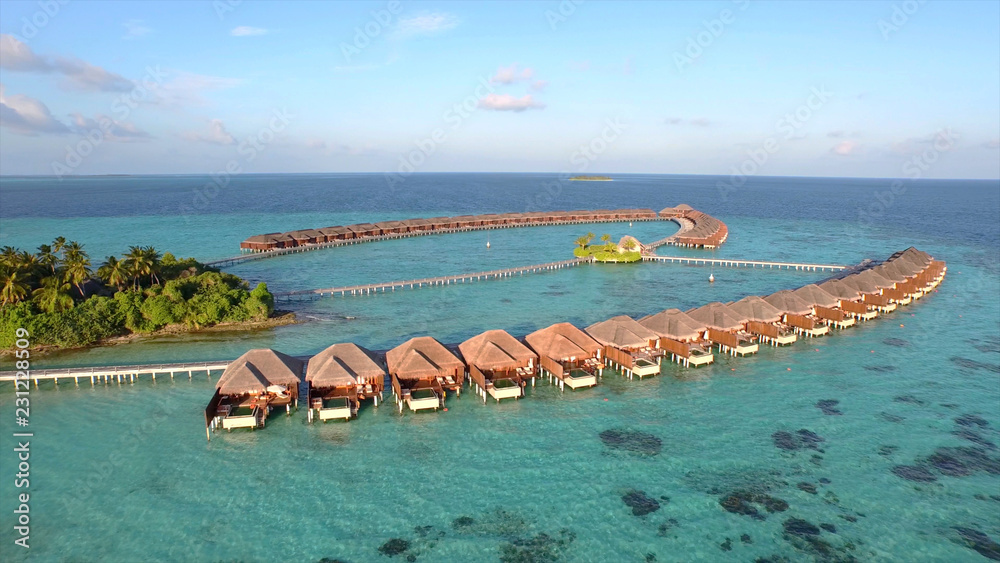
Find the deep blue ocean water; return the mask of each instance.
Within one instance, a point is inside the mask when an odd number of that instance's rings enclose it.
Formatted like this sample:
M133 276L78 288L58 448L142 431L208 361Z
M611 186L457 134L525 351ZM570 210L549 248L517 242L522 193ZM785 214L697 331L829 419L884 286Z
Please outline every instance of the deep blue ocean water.
M324 557L346 561L578 561L741 561L778 556L791 560L978 561L1000 531L1000 255L1000 184L994 181L918 181L894 190L890 180L753 178L733 192L717 189L725 177L620 175L612 183L560 182L554 174L424 174L389 190L382 175L239 175L220 189L203 176L0 178L0 244L33 249L59 235L82 242L96 262L135 243L205 260L237 254L239 242L251 234L369 221L488 212L691 205L727 222L731 236L715 257L851 264L915 246L947 262L950 270L939 291L876 321L833 335L692 371L666 366L663 377L631 382L609 372L596 389L562 394L547 386L535 387L522 402L482 406L469 395L449 400L447 412L415 415L368 407L350 424L309 425L303 415L272 418L264 431L218 434L206 444L201 414L214 386L206 377L93 388L49 384L32 391L32 549L13 548L13 394L10 385L0 389L0 559L18 561L317 561ZM586 266L496 281L288 304L305 323L261 332L175 336L39 358L34 367L161 362L234 357L253 347L269 346L291 354L313 354L334 342L352 341L379 350L424 333L453 344L492 327L519 335L563 320L585 325L622 313L636 316L803 285L824 278L824 273L638 264ZM530 228L410 238L306 253L238 265L229 271L280 291L478 271L568 258L575 238L587 231L654 240L674 232L671 222ZM660 449L638 453L611 447L599 436L608 430L658 438ZM798 450L778 449L775 432L812 431L824 440ZM756 515L727 512L719 502L734 494L753 497ZM933 466L931 483L906 480L892 471L899 466ZM654 499L659 508L639 517L622 499ZM378 549L394 537L408 542L407 551L390 559ZM788 502L787 511L767 512L762 495ZM815 403L834 399L841 414L825 414ZM714 252L662 247L659 253L708 255Z

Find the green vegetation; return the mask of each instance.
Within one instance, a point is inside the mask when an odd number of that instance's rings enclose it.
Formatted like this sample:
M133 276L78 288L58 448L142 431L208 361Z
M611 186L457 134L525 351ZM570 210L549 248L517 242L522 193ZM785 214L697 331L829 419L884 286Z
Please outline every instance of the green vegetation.
M596 235L591 232L575 240L576 247L573 252L575 257L592 257L599 262L613 262L617 263L628 262L636 262L641 260L641 252L637 250L637 243L632 239L627 239L623 242L621 247L611 241L610 235L606 234L599 237L603 244L597 245L590 245Z
M196 329L222 323L259 322L267 319L274 313L274 298L263 282L252 290L241 278L209 268L191 258L179 260L169 253L161 255L152 247L131 247L122 257L108 256L94 275L89 257L80 244L60 237L50 245L42 245L35 254L10 247L0 248L0 350L13 349L15 329L22 327L30 331L32 346L76 347L89 345L110 337L151 333L169 326Z
M607 176L581 175L577 176L569 177L569 180L574 181L612 181L612 178Z

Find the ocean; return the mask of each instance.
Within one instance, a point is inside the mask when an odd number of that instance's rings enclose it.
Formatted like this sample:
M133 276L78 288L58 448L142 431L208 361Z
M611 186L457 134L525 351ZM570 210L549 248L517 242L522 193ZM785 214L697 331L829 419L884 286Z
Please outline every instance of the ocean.
M367 405L351 423L307 424L305 414L272 416L264 430L216 434L206 443L202 411L213 393L215 379L203 376L101 386L44 383L31 391L31 549L15 546L15 427L13 386L0 385L0 559L7 561L597 561L980 561L1000 542L1000 185L995 181L890 180L756 177L731 190L727 176L615 175L615 182L563 182L554 174L414 174L391 188L380 174L306 174L296 175L83 177L66 179L3 177L0 181L0 244L32 250L59 235L82 243L95 264L136 244L208 261L238 254L240 241L253 234L363 222L472 213L690 205L726 222L730 239L716 251L661 247L659 254L855 265L914 245L948 264L948 275L936 293L859 327L741 359L718 356L715 365L691 370L667 364L659 378L630 381L609 370L597 388L564 393L542 383L517 402L482 405L472 393L448 399L447 412L413 414ZM163 336L124 345L58 353L33 359L32 368L230 359L258 346L302 356L348 340L379 351L421 334L454 344L493 327L519 336L562 320L583 326L620 314L636 316L802 286L830 275L816 272L645 263L625 265L589 265L493 281L279 304L298 313L300 324L259 331ZM418 237L316 251L239 264L226 270L281 292L480 271L570 258L574 239L589 231L650 241L672 234L677 225L659 221L527 228Z

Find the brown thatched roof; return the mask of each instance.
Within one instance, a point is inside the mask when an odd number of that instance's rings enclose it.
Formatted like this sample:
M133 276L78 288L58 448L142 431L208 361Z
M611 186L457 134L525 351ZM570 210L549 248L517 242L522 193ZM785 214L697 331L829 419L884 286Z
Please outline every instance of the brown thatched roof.
M862 292L840 280L830 280L819 285L820 288L839 299L846 299L851 300L858 299Z
M764 297L765 301L783 313L799 315L808 314L812 312L814 303L808 300L791 290L785 289Z
M839 305L840 297L828 291L825 287L814 284L809 284L797 289L792 292L798 297L809 303L812 306L831 307L835 307Z
M217 383L217 387L222 394L240 394L263 391L268 385L296 385L301 381L300 377L303 365L302 361L271 349L254 349L245 353L229 365ZM265 384L258 389L260 383Z
M555 324L527 335L525 339L531 348L540 355L544 355L556 360L566 360L574 357L580 359L589 357L601 349L601 345L583 331L571 324L563 322Z
M679 309L673 308L640 319L638 323L654 332L660 336L677 340L693 340L698 339L707 327L695 320Z
M376 380L385 376L385 372L380 365L372 359L370 352L353 343L343 343L332 345L310 359L307 367L306 380L312 383L314 388L348 386L357 384L357 379Z
M841 283L864 294L875 294L879 292L879 288L875 283L875 282L860 276L857 274L853 274L840 279Z
M414 338L392 349L386 354L386 358L390 373L394 374L400 379L419 379L453 374L454 370L460 368L464 370L465 364L433 337L424 336Z
M604 321L596 323L586 328L586 332L600 344L609 345L620 348L638 348L648 346L650 340L656 340L659 335L628 316L620 315Z
M783 312L775 307L759 296L749 296L729 305L730 309L747 318L753 321L757 321L766 323L775 322L781 319Z
M482 370L494 370L516 368L524 365L530 360L537 360L537 355L507 332L502 330L489 330L465 341L459 345L459 349L467 364L473 365Z
M698 308L687 311L688 315L697 322L705 324L708 328L712 328L723 331L731 331L742 327L749 319L744 315L740 314L721 302L713 302Z
M910 274L901 270L898 264L887 262L875 267L871 269L873 271L889 280L898 283L906 282Z
M878 287L883 289L894 287L895 283L873 270L869 269L857 274L857 277L874 283Z

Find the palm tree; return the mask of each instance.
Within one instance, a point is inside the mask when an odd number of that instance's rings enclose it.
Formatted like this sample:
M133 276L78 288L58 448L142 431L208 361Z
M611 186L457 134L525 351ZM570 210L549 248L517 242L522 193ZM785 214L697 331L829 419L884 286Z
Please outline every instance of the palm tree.
M129 272L124 261L120 261L114 256L108 256L102 266L98 269L97 274L104 282L110 285L114 285L118 291L122 291L122 289L129 276Z
M19 253L16 248L9 246L4 246L0 251L0 265L2 265L12 269L16 268L17 263L19 260Z
M158 274L160 270L161 255L151 246L149 246L142 248L143 255L148 266L148 272L150 276L151 284L159 285Z
M92 274L90 267L91 263L86 254L81 251L74 252L72 258L67 250L67 257L65 261L65 266L64 277L67 282L73 283L76 287L81 296L83 296L81 284L85 281L91 278Z
M586 247L589 243L589 239L585 236L582 236L577 239L576 238L575 244L582 249Z
M55 274L56 266L59 259L58 256L51 246L43 244L39 246L37 255L38 261L42 266L50 268L52 273Z
M38 273L42 270L41 264L36 256L26 251L22 251L18 253L16 269L29 275L34 275Z
M636 247L636 242L633 238L628 238L623 241L622 246L626 251L633 251Z
M124 258L126 268L133 279L135 289L139 288L139 277L150 272L150 266L147 262L148 258L144 248L137 246L130 246L129 251Z
M5 305L18 302L24 299L28 295L29 287L25 281L22 273L10 270L5 270L0 277L0 284L3 284L0 288L0 304Z
M65 283L57 277L51 276L42 280L41 287L33 291L34 298L37 300L39 306L43 311L50 312L61 312L70 309L74 306L74 301L72 297L69 293L70 287L70 283Z
M588 244L595 238L595 234L591 232L587 232L586 236L588 240Z
M83 246L75 241L71 241L62 246L63 255L63 259L65 262L69 262L86 255L83 251Z
M61 236L53 240L52 246L52 251L57 254L61 253L66 244L66 239Z

